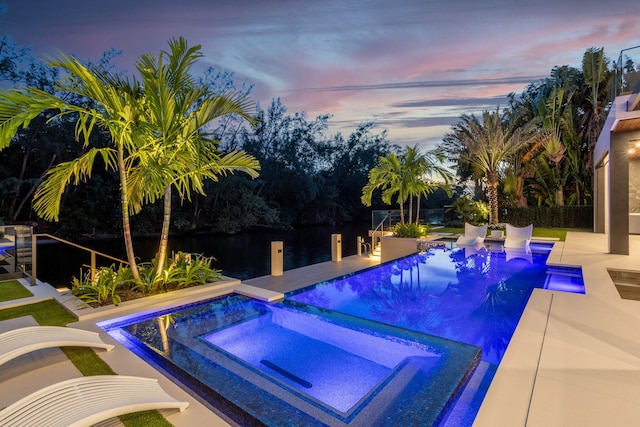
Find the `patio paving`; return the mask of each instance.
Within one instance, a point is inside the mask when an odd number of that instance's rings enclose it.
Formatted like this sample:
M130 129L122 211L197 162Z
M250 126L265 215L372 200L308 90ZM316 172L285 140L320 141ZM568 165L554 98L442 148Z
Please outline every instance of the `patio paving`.
M565 242L556 245L549 261L560 264L582 266L586 290L585 295L535 290L475 421L474 426L601 426L605 425L626 426L640 425L640 413L637 409L636 397L640 391L640 302L621 299L606 269L638 270L640 266L640 236L630 236L630 256L608 254L607 236L602 234L582 233L569 233Z

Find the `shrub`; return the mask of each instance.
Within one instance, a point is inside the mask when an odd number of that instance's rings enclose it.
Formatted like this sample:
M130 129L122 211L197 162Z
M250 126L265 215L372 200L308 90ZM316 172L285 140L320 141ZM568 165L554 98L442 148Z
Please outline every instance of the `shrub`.
M525 226L532 223L537 227L560 228L583 228L588 229L593 228L593 206L580 206L532 207L520 208L510 207L505 209L500 218L502 222L508 223L518 226Z
M194 254L180 252L176 253L172 253L172 257L167 259L164 267L160 276L155 275L157 264L157 258L155 258L149 263L144 263L139 265L139 272L141 277L141 281L134 284L133 289L150 294L158 292L162 290L167 291L171 289L178 289L195 284L203 284L212 282L218 280L222 277L220 270L212 269L211 266L212 258L206 257L199 254Z
M403 223L397 223L393 228L394 235L397 237L406 238L418 238L426 235L428 231L428 226L412 223L413 224Z
M114 265L107 267L99 267L95 273L95 282L91 282L91 272L89 271L79 278L73 278L72 285L72 293L87 303L101 306L110 304L119 305L122 299L120 293L120 287L124 284L127 273L121 265L116 272Z
M72 284L72 293L87 303L96 306L112 304L119 305L125 295L127 299L133 299L144 296L195 285L208 283L218 280L222 277L220 270L211 268L212 258L180 252L168 259L160 276L155 276L157 260L139 265L140 281L134 281L129 267L120 265L117 269L114 265L107 267L102 267L97 270L95 283L91 282L90 271L78 279L74 278Z
M487 203L475 200L468 196L462 196L456 200L453 204L456 211L462 218L463 222L467 222L477 224L485 223L489 215L489 207Z

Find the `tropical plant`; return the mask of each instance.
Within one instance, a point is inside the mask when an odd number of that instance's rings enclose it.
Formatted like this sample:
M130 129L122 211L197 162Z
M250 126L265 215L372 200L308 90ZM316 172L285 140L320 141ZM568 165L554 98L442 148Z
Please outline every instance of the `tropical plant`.
M612 75L608 70L607 63L603 48L595 48L593 47L584 52L582 63L582 69L585 83L587 87L588 91L586 98L589 108L585 110L582 120L582 124L584 136L589 148L588 152L591 153L589 160L586 166L590 168L593 164L592 153L603 125L604 110L607 97L608 89L611 83Z
M484 176L487 189L490 210L489 219L489 224L495 224L499 222L498 207L498 187L500 183L500 174L506 163L512 160L515 154L531 141L540 138L539 134L533 132L534 122L524 126L514 127L515 121L505 121L497 108L495 112L484 111L481 122L475 115L462 115L462 121L455 126L454 133L450 135L459 140L461 144L467 147L466 151L460 153L460 160L467 163Z
M154 258L150 263L140 263L140 271L141 281L133 281L132 290L148 294L152 294L163 291L165 292L171 289L178 289L192 285L210 283L220 279L222 277L220 271L212 268L211 265L213 258L204 256L200 254L193 254L178 252L172 254L172 257L165 259L163 264L158 269L159 257ZM162 273L159 275L156 273L159 269Z
M453 206L457 214L461 216L464 222L468 222L477 225L485 223L489 215L489 206L483 201L474 200L471 196L466 195L461 197L460 197L453 202Z
M419 223L420 204L422 197L426 197L435 191L439 188L443 188L449 197L453 194L449 185L453 178L452 173L443 165L446 157L444 151L441 149L430 150L423 154L421 154L416 146L412 147L406 147L402 160L405 178L408 182L407 186L409 201L409 223L413 223L412 212L413 212L412 201L414 196L417 201L415 223ZM429 179L435 174L440 181L433 181Z
M100 267L94 273L93 278L90 271L86 272L83 278L82 274L79 278L73 278L72 283L72 293L79 298L88 304L94 304L100 306L111 304L118 305L121 303L122 299L121 295L122 287L130 277L130 270L121 266L117 270L114 264L109 267Z
M221 271L211 267L213 258L197 254L179 252L174 254L162 267L162 275L156 276L158 258L156 258L150 262L138 264L141 279L133 279L130 267L124 265L97 268L92 277L90 270L82 274L78 278L72 278L72 293L79 298L89 304L101 306L111 304L119 305L124 297L130 299L183 288L189 286L210 283L222 279Z
M372 202L373 192L378 189L382 190L382 202L392 205L394 198L399 205L400 209L401 224L405 222L404 203L409 198L409 215L408 219L410 224L419 222L420 199L435 191L439 188L444 188L449 196L451 191L448 185L453 178L451 172L443 165L445 158L444 152L438 149L428 151L422 155L419 151L418 146L406 147L401 156L391 153L384 157L380 157L378 164L369 171L369 180L362 190L361 202L366 206L371 206ZM417 208L418 212L414 221L413 212L413 197L417 198ZM434 174L442 180L438 182L428 180Z
M0 92L0 149L7 146L18 130L29 125L32 120L45 110L56 111L50 120L73 115L77 116L75 132L76 139L81 140L87 150L76 159L61 163L48 171L46 179L38 188L34 197L34 210L46 220L58 221L61 199L66 187L70 183L77 185L91 177L94 166L98 158L106 169L118 172L120 180L121 212L124 238L127 255L134 278L138 275L130 228L129 213L129 191L127 186L126 171L129 166L126 160L135 149L134 140L141 122L137 111L142 88L135 81L131 83L96 67L87 67L74 58L63 55L50 62L50 66L62 69L67 73L58 85L61 91L85 100L83 104L75 105L60 97L36 88L15 88ZM91 137L96 127L109 132L113 147L92 147Z
M170 52L163 51L158 57L151 54L141 56L137 64L144 88L144 108L141 112L145 119L146 132L141 136L140 144L132 155L134 165L129 170L128 179L131 190L133 212L139 212L144 202L152 203L162 196L164 214L158 251L156 277L165 274L162 269L165 264L171 216L172 188L176 189L180 197L190 199L191 190L204 195L203 180L208 179L217 180L219 176L238 171L244 172L254 178L258 176L259 164L255 158L243 152L233 151L223 155L217 152L219 142L206 133L206 127L220 117L235 114L250 122L253 120L248 111L250 104L243 95L235 93L214 94L205 86L196 84L190 73L191 68L202 56L200 45L190 47L184 38L169 40Z
M428 225L421 225L417 223L398 223L393 227L393 231L395 236L401 238L419 238L425 236L428 232Z
M399 205L400 211L401 223L405 223L404 206L404 202L407 197L407 193L406 182L403 182L403 177L402 164L400 158L394 153L390 153L384 157L380 157L377 165L369 171L368 182L362 189L361 201L366 206L371 206L372 202L373 192L377 189L382 190L382 201L387 204L392 204L394 197Z

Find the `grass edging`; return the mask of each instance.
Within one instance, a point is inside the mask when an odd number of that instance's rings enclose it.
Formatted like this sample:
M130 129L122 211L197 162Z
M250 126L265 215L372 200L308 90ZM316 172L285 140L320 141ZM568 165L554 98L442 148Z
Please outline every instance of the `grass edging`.
M9 280L0 282L0 302L4 302L19 299L33 297L33 293L31 292L16 279Z

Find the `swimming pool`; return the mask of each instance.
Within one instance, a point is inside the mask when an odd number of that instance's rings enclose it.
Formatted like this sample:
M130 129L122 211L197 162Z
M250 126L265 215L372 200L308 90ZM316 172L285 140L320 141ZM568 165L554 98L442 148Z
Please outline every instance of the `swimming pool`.
M355 321L339 314L326 314L313 307L293 309L282 304L267 304L242 296L233 294L203 302L130 319L117 319L98 325L134 352L171 375L230 421L243 425L296 425L363 426L386 425L431 425L439 421L480 360L480 348L361 319Z
M329 425L342 426L403 425L446 425L470 426L534 287L583 292L581 270L569 268L550 269L545 263L552 245L532 244L529 251L508 251L501 247L459 248L452 246L437 248L290 293L282 303L266 304L236 295L128 319L116 319L99 325L133 351L175 378L231 421L244 425ZM474 374L479 377L472 397L460 405L454 405L462 387Z
M288 301L293 301L430 334L481 347L483 360L494 365L499 364L531 293L534 288L551 288L558 290L569 282L575 285L573 292L583 292L581 269L567 268L550 270L545 263L553 245L545 244L532 244L529 250L505 250L501 245L493 249L484 247L458 247L453 245L434 248L424 253L409 256L374 268L291 292L285 296Z

